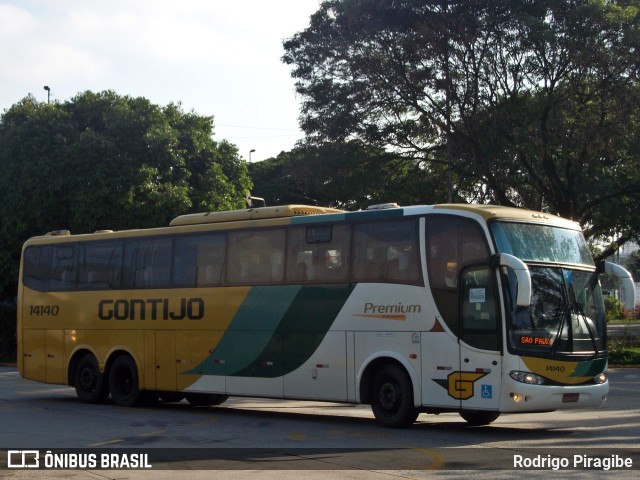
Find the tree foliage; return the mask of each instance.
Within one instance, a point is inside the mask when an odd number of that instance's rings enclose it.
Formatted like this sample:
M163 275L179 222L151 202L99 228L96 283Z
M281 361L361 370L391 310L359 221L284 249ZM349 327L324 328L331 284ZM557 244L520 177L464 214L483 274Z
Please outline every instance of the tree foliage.
M309 139L318 143L359 139L370 144L391 149L413 162L422 160L426 172L443 166L452 172L451 188L463 199L546 210L580 222L589 237L612 237L619 242L640 236L640 136L640 55L640 2L634 0L507 1L503 0L324 0L307 29L286 40L284 62L292 65L297 90L302 97L301 124Z
M2 220L0 227L0 270L2 274L3 297L14 293L21 245L28 237L64 227L78 233L92 232L99 229L121 229L163 226L176 215L196 211L241 208L250 185L245 163L241 160L235 147L225 142L217 143L212 140L213 119L182 111L179 105L157 106L142 98L132 98L108 91L99 93L85 92L64 103L43 104L28 97L6 110L0 119L0 212Z
M283 152L276 157L250 165L250 172L254 185L254 194L265 198L268 205L292 204L301 203L353 210L363 209L373 204L396 202L403 205L426 203L435 203L446 197L445 183L446 170L428 173L417 163L413 163L379 148L367 147L356 141L341 143L333 143L320 146L302 145L289 152Z

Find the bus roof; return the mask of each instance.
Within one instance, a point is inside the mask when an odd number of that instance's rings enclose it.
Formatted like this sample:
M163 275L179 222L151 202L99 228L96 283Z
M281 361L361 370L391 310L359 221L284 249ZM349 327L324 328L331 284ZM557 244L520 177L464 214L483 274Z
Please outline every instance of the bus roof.
M464 211L481 216L484 220L498 219L547 223L573 229L580 227L577 223L555 215L519 208L490 205L452 204L443 204L424 206L401 207L396 204L390 204L374 205L363 211L353 212L332 208L302 205L289 205L253 208L249 209L191 214L177 217L171 222L169 226L178 226L204 224L293 217L309 217L330 214L343 214L340 219L359 219L375 217L394 217L400 215L412 215L443 210L451 210Z
M554 215L537 211L521 208L490 205L458 204L441 204L433 206L434 210L440 209L459 210L466 211L480 215L487 221L493 219L523 221L539 223L545 223L571 229L581 229L578 223L568 219Z
M79 235L83 239L95 238L95 235L112 234L116 236L139 236L152 231L161 234L169 233L172 227L191 227L195 228L199 225L217 225L220 229L233 228L243 228L249 226L249 221L270 220L277 221L278 224L287 223L304 224L329 221L361 221L375 218L380 220L397 217L450 212L457 211L464 215L478 215L486 221L496 219L548 224L570 229L581 229L577 223L554 215L518 208L491 205L445 204L402 207L394 204L384 204L366 210L351 212L333 208L302 205L290 205L263 207L226 211L190 214L179 216L172 220L169 227L122 231L103 230L92 233ZM68 230L58 230L39 237L35 237L30 240L51 241L53 236L60 241L74 241L70 238L79 239L77 235L72 236ZM266 223L272 226L272 221Z

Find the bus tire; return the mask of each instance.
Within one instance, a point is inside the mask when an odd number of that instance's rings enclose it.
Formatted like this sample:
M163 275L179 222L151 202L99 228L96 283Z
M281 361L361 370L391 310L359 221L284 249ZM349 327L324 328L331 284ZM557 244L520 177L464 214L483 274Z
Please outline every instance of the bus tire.
M371 394L371 407L377 422L384 427L393 428L405 428L414 423L419 413L418 409L415 408L413 398L413 389L411 380L405 369L396 364L386 364L376 372L373 380Z
M463 410L458 413L470 426L481 426L490 424L494 421L500 416L499 412L488 411L470 410Z
M109 370L109 387L112 399L116 405L129 407L143 404L148 399L139 388L139 377L136 364L132 357L128 355L121 355L115 359Z
M87 353L80 358L75 369L74 381L74 385L77 397L84 403L95 404L104 402L109 395L109 391L106 376L101 373L99 367L97 360L93 354Z
M213 394L194 393L190 394L186 394L186 398L189 403L194 406L214 406L219 405L223 403L228 399L228 395L220 394Z

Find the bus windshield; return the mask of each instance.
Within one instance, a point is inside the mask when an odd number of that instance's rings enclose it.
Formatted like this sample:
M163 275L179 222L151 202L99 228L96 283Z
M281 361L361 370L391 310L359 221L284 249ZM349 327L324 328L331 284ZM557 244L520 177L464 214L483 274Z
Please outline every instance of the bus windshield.
M594 267L595 265L581 231L537 224L506 222L494 222L491 226L492 233L496 242L499 252L511 254L525 261L571 264L580 264Z
M531 304L528 308L516 307L513 301L507 325L510 351L553 358L579 354L598 355L606 350L605 314L603 300L592 258L581 232L552 226L518 223L496 222L491 227L499 251L517 256L528 263L532 282ZM516 280L507 275L510 297L515 298Z

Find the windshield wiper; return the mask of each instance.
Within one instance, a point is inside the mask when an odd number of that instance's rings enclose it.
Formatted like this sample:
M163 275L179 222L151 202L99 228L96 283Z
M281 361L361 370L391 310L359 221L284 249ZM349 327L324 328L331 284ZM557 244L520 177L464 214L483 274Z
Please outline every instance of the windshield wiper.
M589 334L595 356L597 357L599 353L595 336L591 323L585 313L577 299L576 293L572 283L570 283L568 291L569 293L569 297L573 306L573 307L578 315L578 320L583 322L586 327Z
M558 345L562 336L562 332L567 324L567 316L571 317L571 309L566 301L563 297L562 308L557 312L560 317L560 323L558 326L558 330L551 346L551 357L555 356ZM567 337L567 341L571 346L573 343L573 335L571 329L571 322L568 322L569 328Z
M561 307L558 312L559 322L558 329L553 341L550 352L551 356L555 356L556 351L558 347L558 344L565 326L567 323L567 315L569 318L571 313L569 304L567 300L566 287L563 280L563 284L562 293L562 298ZM568 341L569 345L572 345L572 335L571 322L568 322L569 327L568 334Z

